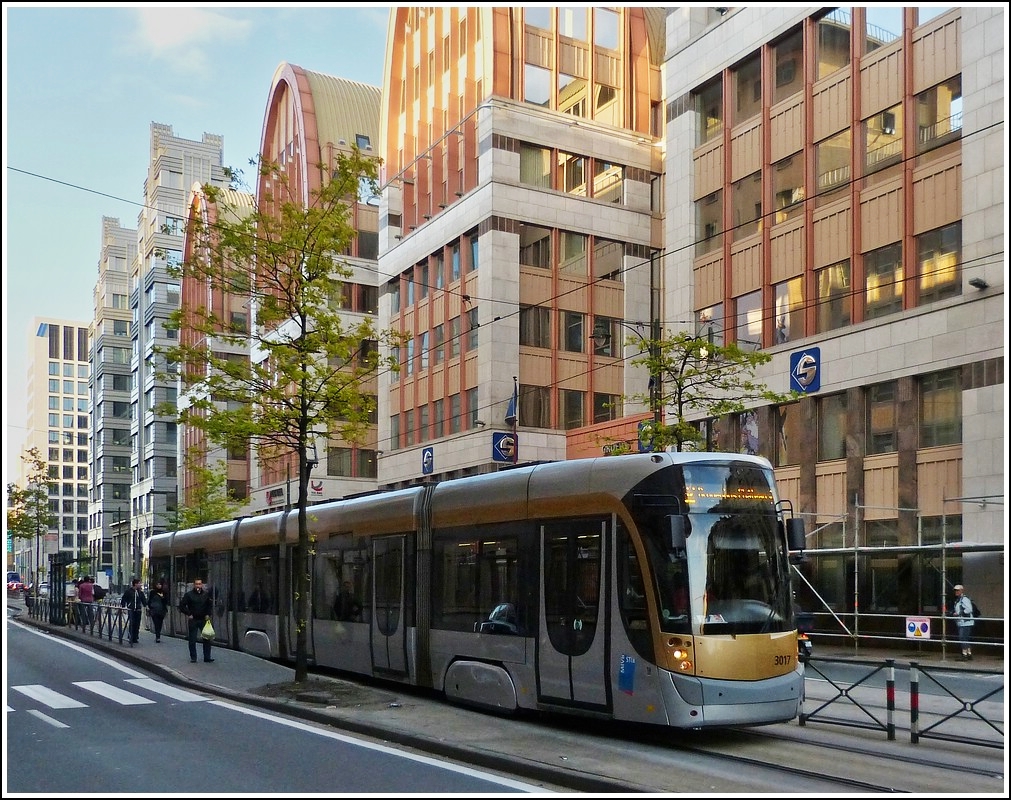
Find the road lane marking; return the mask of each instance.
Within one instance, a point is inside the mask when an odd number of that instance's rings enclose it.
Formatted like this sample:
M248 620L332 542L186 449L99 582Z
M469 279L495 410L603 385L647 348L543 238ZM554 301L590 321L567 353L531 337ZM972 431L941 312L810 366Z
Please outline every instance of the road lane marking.
M56 728L69 728L70 726L40 711L32 709L28 711L28 713L47 723Z
M87 705L50 689L42 685L24 685L22 686L11 686L12 689L53 709L76 708L83 708Z
M119 688L102 681L83 681L74 683L74 685L123 705L154 704L156 701L150 699Z
M198 702L203 701L205 702L210 698L148 678L127 679L127 683L152 692L157 693L178 701L185 702Z

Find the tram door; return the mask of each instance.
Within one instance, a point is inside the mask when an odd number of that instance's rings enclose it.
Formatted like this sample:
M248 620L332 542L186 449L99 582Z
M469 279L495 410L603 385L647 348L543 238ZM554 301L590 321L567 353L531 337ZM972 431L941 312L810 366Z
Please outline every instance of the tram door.
M206 583L213 600L213 612L212 623L215 633L215 642L221 644L231 644L230 639L231 623L229 612L235 610L230 607L231 576L230 563L230 552L210 554L208 558Z
M610 705L607 681L606 654L607 625L604 611L607 594L604 588L603 549L608 523L600 518L545 524L541 529L541 601L537 665L539 696L544 700L606 707Z
M405 544L403 536L372 539L373 586L371 634L373 667L376 672L394 672L400 674L407 674L405 622L405 582L404 578Z

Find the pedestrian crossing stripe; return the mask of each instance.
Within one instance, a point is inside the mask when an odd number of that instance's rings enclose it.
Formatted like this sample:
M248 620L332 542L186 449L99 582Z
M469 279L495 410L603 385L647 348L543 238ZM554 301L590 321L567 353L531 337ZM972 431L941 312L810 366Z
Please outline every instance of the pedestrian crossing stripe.
M42 685L30 684L31 685L11 686L12 690L52 709L88 708L88 704ZM103 681L80 681L72 685L119 704L126 706L153 704L157 701L133 692L128 691ZM207 701L207 697L146 678L127 679L127 683L142 689L181 702L192 702ZM8 705L8 712L14 710Z

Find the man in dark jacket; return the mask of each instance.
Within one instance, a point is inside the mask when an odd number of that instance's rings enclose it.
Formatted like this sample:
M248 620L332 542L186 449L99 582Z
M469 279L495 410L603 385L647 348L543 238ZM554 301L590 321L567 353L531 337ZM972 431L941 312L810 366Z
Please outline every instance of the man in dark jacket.
M131 645L139 642L139 632L143 611L147 604L146 597L141 587L140 580L135 578L131 581L131 587L124 591L121 600L121 606L129 610L129 634Z
M188 625L188 645L191 662L195 664L197 660L196 641L207 619L212 616L213 602L210 593L205 590L202 579L198 578L194 580L193 588L185 593L180 600L178 608L187 617ZM214 660L211 656L211 639L202 639L204 662L210 663Z

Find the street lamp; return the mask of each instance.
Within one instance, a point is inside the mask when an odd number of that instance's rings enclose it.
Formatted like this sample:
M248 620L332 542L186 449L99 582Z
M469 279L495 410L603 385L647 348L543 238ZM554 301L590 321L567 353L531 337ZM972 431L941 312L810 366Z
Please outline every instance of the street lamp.
M659 367L658 340L658 320L654 320L652 335L648 340L637 328L645 327L646 323L640 322L627 322L619 320L611 320L611 325L619 326L634 333L644 345L649 355L649 368L650 374L648 386L649 392L649 405L653 416L654 432L662 423L661 381ZM591 338L598 350L609 346L613 336L609 324L599 319L595 325Z

